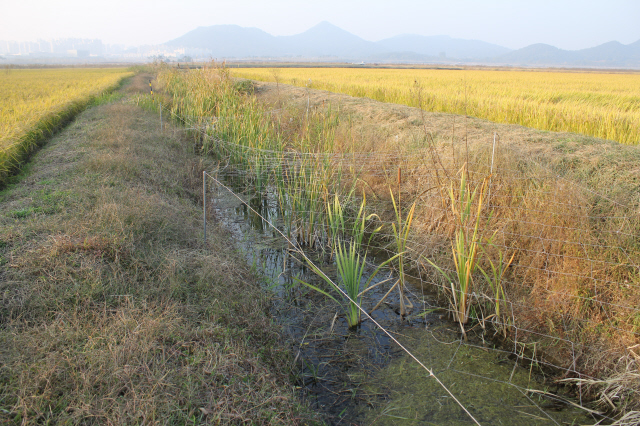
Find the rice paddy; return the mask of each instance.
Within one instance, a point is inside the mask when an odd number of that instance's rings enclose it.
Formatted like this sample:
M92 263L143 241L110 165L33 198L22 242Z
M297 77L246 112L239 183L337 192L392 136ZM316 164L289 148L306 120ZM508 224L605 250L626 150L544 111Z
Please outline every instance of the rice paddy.
M640 144L640 74L627 74L588 72L506 71L462 70L315 68L233 68L233 76L245 78L282 83L314 88L387 102L423 108L428 111L462 114L502 123L517 124L542 130L578 133L628 144Z
M21 164L24 158L40 143L87 105L92 99L108 90L115 88L122 79L133 74L122 68L96 69L83 68L85 69L67 68L65 69L7 69L0 80L0 184L9 173Z

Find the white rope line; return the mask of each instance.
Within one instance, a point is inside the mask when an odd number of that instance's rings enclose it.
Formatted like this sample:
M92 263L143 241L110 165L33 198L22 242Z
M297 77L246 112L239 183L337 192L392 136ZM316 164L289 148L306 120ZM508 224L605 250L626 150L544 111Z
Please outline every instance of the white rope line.
M406 353L434 378L437 382L463 410L476 425L481 425L468 410L438 378L431 369L427 367L389 332L370 316L364 309L336 284L320 269L315 267L322 275L322 277L332 283L334 288L338 290L347 300L352 303L377 327L384 333ZM213 176L205 172L205 175L208 176L250 209L253 213L257 215L277 232L293 247L295 251L311 264L314 264L306 255L303 251L298 248L281 230L264 217L240 197L233 191Z

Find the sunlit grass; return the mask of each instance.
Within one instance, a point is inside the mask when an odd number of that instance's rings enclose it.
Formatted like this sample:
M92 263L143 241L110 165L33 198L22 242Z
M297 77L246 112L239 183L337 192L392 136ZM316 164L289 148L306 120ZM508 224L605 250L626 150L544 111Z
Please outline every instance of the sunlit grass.
M465 333L464 326L469 320L475 272L478 267L478 259L481 249L482 232L481 221L483 209L483 201L486 196L488 185L488 179L484 179L480 187L472 188L467 179L467 166L466 163L460 171L460 187L458 191L454 191L453 184L449 189L450 204L455 226L454 237L451 244L451 250L454 263L454 274L449 274L429 259L426 261L444 276L451 287L451 296L455 319L460 324L463 334Z
M74 69L44 69L40 70L24 69L14 69L5 71L0 80L0 182L13 170L20 165L23 160L34 148L87 105L92 99L115 86L125 77L132 74L125 69L121 68L97 69Z
M640 74L515 71L397 69L294 68L283 68L278 70L279 82L305 87L311 78L313 88L381 101L414 106L419 106L416 90L422 89L421 103L425 110L469 115L497 122L516 124L543 130L573 132L630 144L640 144ZM267 68L241 68L232 70L235 76L265 81L274 81L274 71Z

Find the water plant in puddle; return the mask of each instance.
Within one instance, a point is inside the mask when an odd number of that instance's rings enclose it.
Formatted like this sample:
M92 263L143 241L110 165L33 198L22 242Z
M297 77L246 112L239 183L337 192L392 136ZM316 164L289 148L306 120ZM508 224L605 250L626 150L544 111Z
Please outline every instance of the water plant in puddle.
M363 191L363 198L359 209L354 221L349 224L349 217L347 212L341 203L338 194L334 194L333 202L326 202L325 209L327 220L327 230L329 239L332 244L341 239L352 237L352 244L356 246L356 250L360 250L366 231L367 221L380 218L375 214L371 214L367 216L365 213L366 199L366 195ZM371 232L370 239L380 230L381 226ZM350 191L346 198L350 199L354 191Z
M451 303L454 309L454 317L465 335L464 325L468 323L471 304L471 298L473 286L473 275L478 266L477 262L482 234L480 227L483 200L488 188L488 178L485 178L481 184L472 190L468 181L467 164L465 163L459 172L460 176L460 188L457 195L452 185L449 189L450 204L455 226L454 237L452 244L452 251L455 273L455 277L451 276L429 259L424 259L446 279L451 288Z
M398 193L398 203L397 205L392 191L390 191L397 223L392 223L393 236L396 243L396 248L398 255L398 273L399 277L396 284L399 290L400 316L406 316L406 307L414 307L406 297L404 293L405 280L404 259L403 253L405 253L410 229L413 219L416 203L413 203L405 219L403 221L400 203L400 193ZM407 304L405 307L405 301Z
M341 236L346 230L344 211L336 194L332 205L327 205L329 221L334 224L333 229L337 231L333 235L334 255L341 287L328 277L321 269L311 262L307 262L310 268L328 284L337 293L338 298L318 287L298 279L298 282L330 298L343 306L347 322L350 328L356 327L361 321L361 307L363 294L368 290L371 282L383 267L395 259L398 255L392 257L381 264L370 274L364 285L364 291L360 290L363 277L367 264L367 253L361 254L362 242L367 231L366 221L378 216L372 214L367 216L365 212L366 198L364 196L356 219L351 229L353 233L347 242ZM378 227L371 232L371 237L382 228Z
M321 216L323 209L323 190L329 183L331 173L329 168L323 167L320 159L314 157L306 159L304 169L303 179L299 182L301 186L299 190L301 197L299 208L299 240L313 248L315 246L318 239L317 227L321 221Z
M322 166L321 161L313 157L303 157L296 155L283 161L285 165L274 174L276 190L288 237L298 245L315 246L319 238L317 228L321 218L323 207L323 192L331 177L330 169Z
M311 262L308 262L309 267L328 284L332 287L342 301L342 303L334 296L320 288L296 278L296 281L328 297L343 306L348 325L351 329L355 327L361 322L361 314L362 296L368 289L371 282L383 267L395 259L396 255L379 265L370 275L364 285L364 290L360 291L364 270L365 272L367 254L361 255L355 250L355 244L343 242L338 239L335 251L335 256L338 273L342 284L342 288L327 276L321 269Z

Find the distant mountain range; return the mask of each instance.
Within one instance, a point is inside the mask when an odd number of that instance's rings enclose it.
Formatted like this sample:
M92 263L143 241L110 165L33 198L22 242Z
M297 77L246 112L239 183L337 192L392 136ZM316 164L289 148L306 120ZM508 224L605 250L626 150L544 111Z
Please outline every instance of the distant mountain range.
M591 48L574 51L563 50L546 44L535 44L516 50L477 40L456 39L446 36L401 35L376 42L367 41L327 22L323 22L300 34L289 36L274 36L256 28L246 28L235 25L218 25L198 28L178 38L164 43L166 47L185 50L187 54L192 51L219 59L291 60L298 61L358 61L389 63L393 62L422 63L467 63L526 66L608 67L640 68L640 41L627 45L614 41Z
M563 50L546 44L534 44L498 57L494 59L500 62L512 64L535 65L602 67L627 67L636 68L640 67L640 39L632 44L624 45L616 41L609 42L595 47L574 51Z

